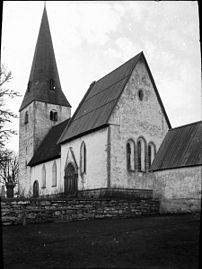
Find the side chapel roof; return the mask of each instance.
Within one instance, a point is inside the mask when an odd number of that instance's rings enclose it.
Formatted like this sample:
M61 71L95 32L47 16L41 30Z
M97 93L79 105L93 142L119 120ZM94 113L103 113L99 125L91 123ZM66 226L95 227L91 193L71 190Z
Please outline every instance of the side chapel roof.
M167 122L169 129L171 126L167 115L155 84L150 70L145 58L143 52L141 52L102 78L96 82L92 83L79 105L72 118L65 129L59 140L59 143L63 143L72 139L83 135L90 132L94 131L107 125L110 117L132 73L139 59L142 57L145 62L148 71L154 87L155 92L163 113Z
M64 130L70 119L68 119L58 124L51 128L47 135L45 137L41 144L39 146L34 155L28 164L28 166L34 166L41 163L55 159L60 157L61 149L61 145L56 143Z
M61 86L55 57L51 35L49 25L46 9L46 7L44 7L40 28L34 55L30 74L28 86L25 94L19 112L33 101L40 101L48 103L60 105L70 107L70 105L65 96L61 88Z
M167 133L160 147L152 164L151 169L153 171L163 170L175 168L186 167L191 166L202 165L202 120L197 122L193 123L171 129Z

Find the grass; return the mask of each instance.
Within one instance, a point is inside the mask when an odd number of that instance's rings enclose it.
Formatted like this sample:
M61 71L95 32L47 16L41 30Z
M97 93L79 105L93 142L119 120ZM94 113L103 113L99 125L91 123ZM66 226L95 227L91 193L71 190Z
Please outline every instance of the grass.
M170 269L193 269L198 268L200 218L199 214L141 217L130 219L108 219L62 223L32 224L25 226L15 226L3 227L3 244L4 268L26 269L51 268L113 268Z

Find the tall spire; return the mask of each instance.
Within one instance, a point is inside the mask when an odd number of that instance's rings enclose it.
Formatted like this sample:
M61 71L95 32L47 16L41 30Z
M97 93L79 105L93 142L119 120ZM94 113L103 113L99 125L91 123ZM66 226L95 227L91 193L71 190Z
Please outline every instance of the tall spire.
M70 105L62 91L59 77L57 67L51 36L47 14L45 3L44 4L44 9L43 13L39 32L36 46L33 60L31 69L30 76L26 92L20 108L20 111L33 101L40 101L70 107Z

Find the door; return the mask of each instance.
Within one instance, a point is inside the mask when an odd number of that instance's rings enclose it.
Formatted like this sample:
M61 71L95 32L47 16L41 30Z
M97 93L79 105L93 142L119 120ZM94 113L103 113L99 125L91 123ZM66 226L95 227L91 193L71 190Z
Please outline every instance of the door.
M77 192L78 187L77 186L77 180L78 176L74 167L73 164L69 163L65 169L64 186L64 193L70 195L75 195Z
M39 184L37 180L35 182L34 180L33 187L33 197L39 197Z

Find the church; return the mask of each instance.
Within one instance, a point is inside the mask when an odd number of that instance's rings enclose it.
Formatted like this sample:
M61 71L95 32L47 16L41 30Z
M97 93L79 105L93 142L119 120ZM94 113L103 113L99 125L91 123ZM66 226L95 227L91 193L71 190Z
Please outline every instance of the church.
M129 195L146 195L160 200L160 206L161 212L186 211L200 210L201 204L202 152L202 121L188 124L176 128L172 128L143 51L136 55L108 74L96 81L92 82L73 115L71 115L71 106L64 94L61 87L52 41L47 14L46 7L44 7L41 23L27 87L20 109L19 136L19 195L26 197L38 197L63 195L67 197L76 197L80 195L87 197L99 197L118 191Z

